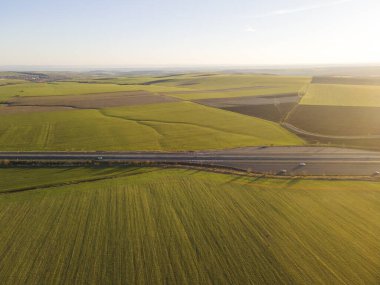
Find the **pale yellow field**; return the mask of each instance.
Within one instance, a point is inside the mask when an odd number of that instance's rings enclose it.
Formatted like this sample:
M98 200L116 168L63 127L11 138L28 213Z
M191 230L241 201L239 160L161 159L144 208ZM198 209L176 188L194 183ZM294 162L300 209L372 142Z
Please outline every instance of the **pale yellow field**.
M301 101L301 104L306 105L320 105L343 106L353 106L376 107L380 107L380 86L352 85L345 85L323 84L311 84L309 87L307 92Z

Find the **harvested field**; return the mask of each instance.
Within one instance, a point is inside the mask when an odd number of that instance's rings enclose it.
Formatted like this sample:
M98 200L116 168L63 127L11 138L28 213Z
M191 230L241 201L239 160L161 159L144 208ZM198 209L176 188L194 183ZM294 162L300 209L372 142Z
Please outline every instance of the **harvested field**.
M224 92L233 92L245 91L249 90L248 91L259 89L275 88L276 86L272 87L274 86L251 86L249 87L239 87L235 88L219 89L213 89L199 90L179 91L170 92L169 94L173 95L178 94L188 94L205 93Z
M313 78L311 83L318 84L336 84L355 85L380 85L380 77L352 77L348 76L344 77L336 77L332 76L330 77L315 77Z
M242 114L276 122L279 122L283 120L287 114L297 103L281 103L279 104L274 104L254 105L240 106L228 107L222 108L222 109Z
M280 94L264 96L249 96L230 98L219 98L207 99L195 100L194 102L209 106L218 108L233 107L251 105L265 105L270 104L293 103L297 103L299 99L298 93L289 93L287 94Z
M287 122L303 130L314 133L326 135L345 136L355 136L380 135L380 107L357 107L335 106L302 105L298 105L292 112L287 119Z
M14 97L8 100L9 105L14 106L61 106L85 109L95 109L109 107L130 106L162 103L179 101L180 100L162 95L157 95L143 91L137 91L135 92L120 92L106 93L82 95L52 96L21 97Z
M247 88L242 88L226 90L227 89L210 91L211 90L188 92L190 91L183 92L179 92L165 93L165 94L178 98L186 100L192 100L192 101L205 99L228 98L252 97L255 96L259 97L268 96L277 96L283 94L297 94L301 91L300 86L295 85L293 86L269 86L263 87L263 86Z
M197 103L230 111L242 114L277 122L281 121L292 108L296 105L299 100L298 94L290 93L289 94L285 94L262 96L241 97L233 98L224 98L204 99L195 101Z

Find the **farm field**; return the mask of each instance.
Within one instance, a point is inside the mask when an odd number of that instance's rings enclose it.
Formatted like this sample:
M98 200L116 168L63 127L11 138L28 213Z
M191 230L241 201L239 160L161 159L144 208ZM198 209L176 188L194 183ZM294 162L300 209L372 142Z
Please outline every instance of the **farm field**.
M212 74L191 73L185 74L150 77L145 76L105 78L92 79L88 80L83 79L79 82L103 83L126 84L130 85L137 84L154 88L160 88L164 94L186 100L202 99L209 98L223 98L230 97L270 95L278 94L297 93L304 88L310 81L311 77L291 76L261 75L253 74L226 74L220 73ZM166 90L161 88L174 88Z
M151 81L157 80L157 77L151 76L143 76L145 75L137 76L129 76L109 77L105 77L103 76L95 78L89 78L83 75L79 77L81 78L76 79L72 79L67 82L91 83L102 84L108 84L129 85L139 85L144 84Z
M307 77L295 77L264 75L221 75L208 76L183 79L170 79L157 84L159 85L172 86L185 86L191 90L189 91L177 92L170 92L169 95L186 100L195 100L217 98L230 98L246 96L259 96L272 95L295 94L302 93L311 79Z
M380 76L366 76L368 77L360 76L355 76L357 77L349 76L317 76L313 78L311 83L320 84L334 84L361 85L375 85L380 86Z
M127 91L146 91L150 92L181 91L181 89L173 87L138 85L128 85L106 84L92 84L72 82L46 82L44 83L29 83L10 85L4 86L0 86L0 102L5 102L9 99L16 96L43 96L66 95L77 95L99 93L105 93Z
M315 105L298 105L292 112L286 121L304 130L307 130L313 133L320 134L344 136L363 136L380 135L380 108L374 107L325 106Z
M30 82L20 79L27 75L7 74L17 79L1 79L12 84L0 86L0 101L8 103L0 105L0 123L0 149L5 150L160 150L165 151L215 149L262 145L299 145L304 143L296 134L311 143L324 143L377 149L377 139L366 139L366 136L380 136L379 88L376 77L318 77L286 76L251 74L203 73L120 76L88 76L74 73L72 80L69 74L48 74L53 78L66 78L59 82ZM292 133L273 123L288 123L302 131L324 136L340 136L348 138L338 139L303 135L298 132Z
M242 177L191 170L146 168L126 170L125 177L12 193L0 194L0 254L1 258L0 277L2 284L53 284L58 280L66 284L227 284L376 284L379 280L380 257L377 249L380 243L380 209L378 201L380 197L380 183L374 182L332 181L272 179ZM51 168L47 170L0 169L0 175L17 179L20 187L26 183L35 183L43 174L69 181L79 178L81 172L84 178L107 173L119 173L121 169L90 169L68 170ZM0 184L0 192L8 189L10 183ZM24 182L19 181L25 170Z
M181 87L185 87L196 90L215 90L239 88L248 88L268 86L274 87L279 86L297 85L301 87L309 83L311 79L310 77L294 76L261 75L257 74L225 74L222 73L218 74L184 74L184 75L161 78L155 81L151 81L151 84L166 86Z
M250 137L250 144L259 145L268 144L291 145L302 145L303 141L298 138L275 123L234 113L205 106L189 102L161 104L159 106L151 105L131 107L115 108L104 109L102 113L108 116L122 118L139 122L150 126L165 137L172 138L167 140L169 144L174 143L183 136L183 133L202 131L211 133L204 138L216 142L223 139L215 137L211 139L212 135L210 130L214 129L219 132L223 132L229 137L240 136L243 141L243 136ZM191 140L199 138L198 135L194 135ZM179 144L186 143L181 141Z
M0 193L9 192L31 188L45 187L51 185L57 185L67 183L72 183L100 178L105 179L111 177L120 176L132 173L135 169L117 168L118 167L110 168L83 167L71 168L64 167L40 168L30 168L25 167L21 168L0 168Z
M0 149L4 151L59 150L69 151L92 150L191 150L208 149L219 149L266 144L271 145L302 145L303 141L277 124L267 121L211 108L188 102L153 104L139 106L88 110L46 111L15 113L2 114L0 122Z
M281 122L286 116L296 105L296 103L280 103L278 104L269 104L251 105L247 105L227 107L222 108L222 109L246 115L276 122Z
M257 87L247 88L235 90L236 89L225 90L205 91L207 92L201 91L193 91L177 92L167 93L168 95L185 100L195 100L217 98L230 98L246 96L248 97L253 96L266 96L264 95L271 96L276 95L297 94L300 90L300 86L296 85L294 86L289 86L267 87Z
M0 87L8 85L12 85L17 84L26 83L26 81L18 79L10 79L0 78Z
M175 102L180 100L175 98L144 91L126 91L122 92L102 93L91 94L90 99L88 95L76 95L54 96L47 96L13 97L7 101L11 110L15 106L62 106L69 106L73 108L86 109L97 109L106 107L127 106L142 105L158 103Z
M367 77L340 78L330 77L318 77L313 79L301 101L286 117L285 122L294 126L303 131L315 134L312 136L307 135L303 136L308 142L315 143L324 143L357 147L375 149L379 149L380 131L380 86L377 86L377 78ZM354 83L358 85L349 85Z
M306 93L301 100L300 104L305 105L313 105L344 106L367 107L380 107L380 86L352 85L318 84L310 84Z
M246 116L245 111L240 114L185 101L177 95L182 92L196 93L205 92L217 97L224 92L230 97L239 99L238 94L251 94L251 90L269 90L268 94L299 89L309 81L309 77L295 77L266 75L220 74L186 74L155 76L150 75L109 77L105 76L97 77L74 73L35 74L38 80L49 80L49 78L60 78L65 81L31 82L0 86L0 127L0 150L6 151L57 150L67 151L96 150L151 150L172 151L218 149L262 145L303 145L304 141L275 123L258 118ZM17 78L30 78L33 74L13 74L5 74Z
M19 0L0 3L0 89L0 285L380 285L380 41L378 36L380 0L321 0L155 1L151 0L77 1Z
M205 99L197 100L194 102L204 105L234 112L277 122L281 122L285 117L297 104L301 97L296 94L282 94L284 95L264 96L249 96L241 97L219 98Z

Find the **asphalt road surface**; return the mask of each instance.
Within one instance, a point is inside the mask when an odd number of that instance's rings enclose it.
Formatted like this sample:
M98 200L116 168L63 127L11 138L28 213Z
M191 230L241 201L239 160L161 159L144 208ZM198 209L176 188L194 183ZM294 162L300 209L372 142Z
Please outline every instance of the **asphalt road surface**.
M231 167L243 170L249 170L253 172L283 175L341 175L376 176L376 172L380 170L380 152L374 152L348 149L317 147L251 147L237 149L218 151L184 152L171 153L155 152L0 152L0 159L5 159L14 161L19 160L63 161L80 161L87 160L133 162L154 162L189 163Z

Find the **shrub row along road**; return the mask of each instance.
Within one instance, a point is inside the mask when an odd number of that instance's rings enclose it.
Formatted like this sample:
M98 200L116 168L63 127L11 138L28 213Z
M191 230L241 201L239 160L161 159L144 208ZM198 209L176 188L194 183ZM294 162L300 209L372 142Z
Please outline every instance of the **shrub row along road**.
M35 160L48 162L59 161L74 161L78 162L87 160L108 161L125 163L127 162L188 163L232 167L238 169L261 173L297 175L345 175L376 176L380 170L380 152L374 152L348 149L317 147L252 147L219 151L179 152L166 153L158 152L0 152L0 159L12 161L23 160Z

